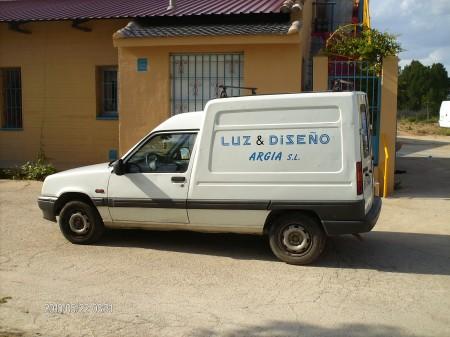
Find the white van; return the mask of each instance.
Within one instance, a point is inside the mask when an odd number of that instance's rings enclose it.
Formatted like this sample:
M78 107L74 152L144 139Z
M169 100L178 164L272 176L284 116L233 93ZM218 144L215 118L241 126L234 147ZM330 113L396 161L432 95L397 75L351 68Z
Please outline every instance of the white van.
M440 112L440 116L439 123L440 127L443 127L450 128L450 101L444 101L441 103Z
M190 230L206 232L222 232L267 234L274 254L283 261L294 264L306 264L316 259L324 249L327 236L368 232L375 226L381 207L381 199L374 194L373 168L366 94L359 92L315 93L255 96L212 100L205 106L205 111L181 114L172 117L157 127L117 161L74 169L51 175L45 180L38 203L46 219L55 221L58 215L61 232L72 243L85 244L98 240L106 228L137 228L163 230Z

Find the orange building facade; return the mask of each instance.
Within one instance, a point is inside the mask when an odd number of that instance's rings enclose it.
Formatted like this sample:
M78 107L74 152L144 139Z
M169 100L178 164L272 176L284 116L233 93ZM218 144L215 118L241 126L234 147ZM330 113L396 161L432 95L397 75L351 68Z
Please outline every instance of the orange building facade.
M176 19L159 16L148 18L109 18L61 20L57 19L27 22L7 21L0 22L0 90L2 103L0 109L0 167L12 167L37 158L41 152L58 170L115 159L122 154L160 122L177 113L202 109L207 100L221 95L220 85L233 86L256 87L258 94L302 91L303 64L309 53L312 10L312 0L297 2L302 4L301 9L279 8L284 2L273 1L277 9L261 14L250 13L242 14L203 14L192 19L189 15L180 14ZM250 94L249 90L230 88L226 91L230 95Z

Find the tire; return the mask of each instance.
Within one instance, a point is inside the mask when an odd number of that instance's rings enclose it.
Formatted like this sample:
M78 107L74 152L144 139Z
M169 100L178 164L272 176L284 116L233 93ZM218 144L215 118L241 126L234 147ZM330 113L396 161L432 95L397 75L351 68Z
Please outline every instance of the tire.
M60 229L65 238L72 243L77 244L89 244L98 241L103 234L105 230L103 222L97 210L93 206L81 201L70 201L64 205L60 213L59 222Z
M272 251L276 257L289 264L300 265L310 264L318 258L324 250L327 238L321 226L316 219L301 213L290 213L279 217L274 220L269 232L269 240Z

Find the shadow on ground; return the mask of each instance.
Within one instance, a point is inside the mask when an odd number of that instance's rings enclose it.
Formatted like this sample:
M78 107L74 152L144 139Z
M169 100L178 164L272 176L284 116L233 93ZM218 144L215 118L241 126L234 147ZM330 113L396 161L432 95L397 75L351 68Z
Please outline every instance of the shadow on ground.
M407 337L411 336L411 333L397 327L385 325L351 324L345 324L332 328L321 327L314 325L297 322L276 320L256 325L249 325L225 331L216 331L212 329L206 329L204 328L196 329L185 336L200 337ZM0 337L14 337L37 336L42 336L42 333L25 333L24 331L12 330L0 327ZM422 337L415 333L414 337Z
M201 233L186 231L153 231L129 229L116 229L109 230L98 244L108 246L145 248L163 251L170 251L186 253L211 255L216 256L223 256L237 259L260 260L269 260L278 261L271 252L268 242L264 237L254 235L234 234L225 234Z
M369 269L387 272L441 275L450 275L450 235L444 235L413 233L374 231L361 236L364 240L360 241L351 236L343 236L332 238L329 241L327 249L317 266L362 269Z
M440 147L448 146L450 143L450 138L448 142L436 140L429 140L413 138L403 137L397 137L397 142L402 145L398 153L399 156L411 156L417 153L436 149L438 152Z
M346 324L333 328L328 328L302 323L286 321L271 321L261 325L251 325L225 332L217 332L207 329L200 329L192 333L191 336L226 337L288 337L292 336L305 337L311 336L312 337L403 337L410 336L412 334L396 327L385 325L351 324ZM413 335L419 337L419 335Z
M397 174L396 179L399 183L399 187L395 192L394 197L403 198L446 198L450 199L450 136L448 142L435 140L429 140L399 137L397 141L403 144L397 155L396 162L396 170L405 172L402 174Z
M405 171L405 173L396 176L400 183L399 189L395 191L393 198L439 198L450 199L450 158L438 158L416 157L400 157L396 159L396 169Z
M330 238L325 252L312 267L366 269L389 272L440 275L450 275L450 235L445 235L375 231L363 235L362 242L350 235ZM278 263L277 259L273 256L266 238L252 235L224 234L208 234L180 231L168 232L133 230L110 230L98 245L121 247L131 247L151 249L156 250L229 257L234 259L271 261Z

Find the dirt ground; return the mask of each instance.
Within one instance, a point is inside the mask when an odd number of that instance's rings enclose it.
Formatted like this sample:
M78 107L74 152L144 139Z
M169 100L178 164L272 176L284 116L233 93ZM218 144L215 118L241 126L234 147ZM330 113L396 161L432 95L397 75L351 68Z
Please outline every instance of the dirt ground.
M362 242L348 235L331 239L323 257L314 266L291 266L278 261L274 258L266 241L260 237L243 235L219 235L178 232L111 231L98 245L84 246L72 245L63 238L56 224L43 220L36 203L41 186L38 182L0 180L0 336L281 336L370 337L393 336L450 336L450 140L445 137L410 137L399 139L403 144L396 167L407 172L398 175L401 187L393 197L385 200L380 219L373 232L363 235ZM54 313L52 304L68 304L62 313Z
M399 132L399 135L424 136L429 135L446 136L450 136L450 128L446 128L440 127L437 119L428 121L410 121L407 119L399 119L397 122L397 128Z

